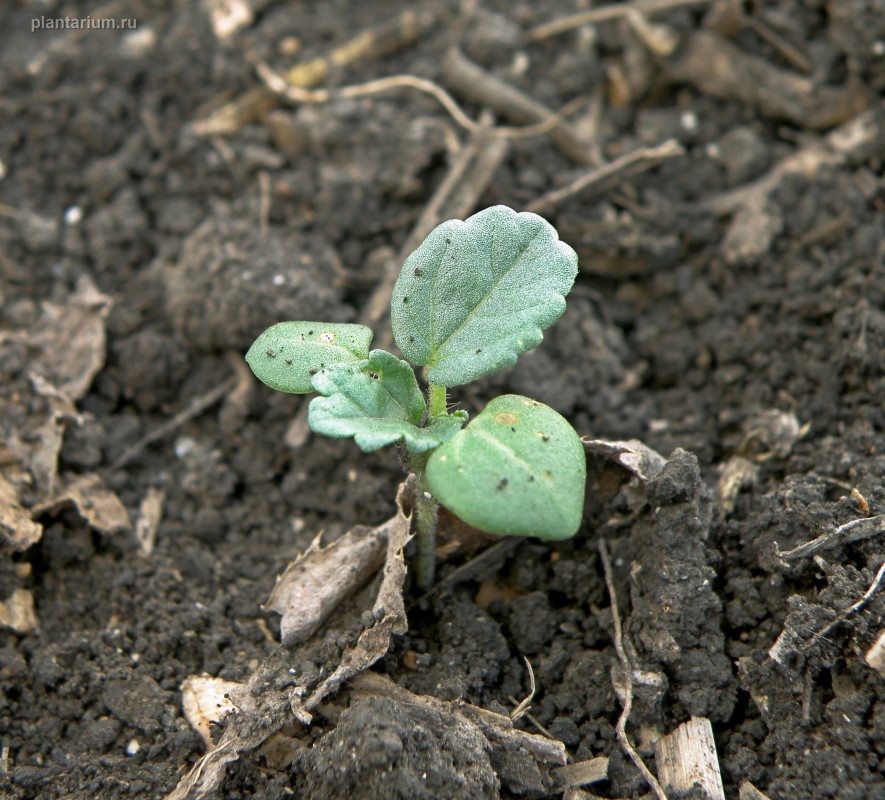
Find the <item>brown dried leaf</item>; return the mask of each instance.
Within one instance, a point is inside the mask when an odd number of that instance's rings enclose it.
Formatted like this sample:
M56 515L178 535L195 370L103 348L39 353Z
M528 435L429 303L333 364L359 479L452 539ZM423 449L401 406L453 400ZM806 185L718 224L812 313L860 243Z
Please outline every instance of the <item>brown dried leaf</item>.
M32 520L31 513L20 504L18 493L14 485L0 475L0 549L10 551L21 552L39 540L42 535L42 526Z
M23 460L27 465L38 487L45 496L50 496L55 492L58 475L58 458L62 445L65 426L65 422L63 418L54 412L50 417L43 422L37 430L36 444L30 448L24 447Z
M75 478L55 497L34 507L31 513L35 516L48 513L53 514L71 506L92 527L103 534L111 534L132 529L127 511L116 494L107 489L99 476L94 474L87 474Z
M238 710L236 717L229 721L219 743L201 758L168 796L167 800L204 797L217 790L224 778L227 764L237 760L241 753L260 746L277 732L293 723L311 724L310 712L330 693L388 652L391 634L405 632L407 625L402 590L406 569L402 551L409 539L411 517L406 515L406 497L414 491L413 484L407 483L400 486L397 513L388 521L374 529L354 529L353 535L386 543L386 560L383 579L373 606L376 622L361 635L356 645L344 654L337 669L314 690L306 702L300 701L309 687L292 684L290 671L294 653L284 647L275 651L257 668L245 686L235 687L229 693ZM329 553L330 564L337 564L337 569L348 570L338 560L345 547L320 549L316 540L306 554L294 564L311 564L311 586L318 591L316 575L334 573L326 569L324 553ZM298 583L292 580L288 592L277 597L282 602L299 593ZM285 691L267 688L276 684L282 673L286 675ZM273 593L278 594L279 583Z
M61 307L47 302L43 307L43 315L29 336L30 343L39 349L30 372L51 384L59 393L73 402L85 395L94 377L104 364L106 344L105 319L111 307L111 298L101 293L87 276L79 278L76 289Z
M373 576L382 562L385 553L386 531L384 526L374 529L357 526L328 547L322 548L319 543L322 533L316 537L307 551L288 566L277 582L264 608L281 614L281 643L287 648L309 639L340 603L353 594Z
M345 653L338 667L313 693L304 704L306 710L314 709L329 694L335 691L341 684L365 670L388 652L392 634L404 634L408 628L403 595L403 586L407 570L403 552L411 537L411 516L406 516L404 511L405 495L412 490L407 484L401 484L397 497L398 509L397 514L381 527L385 532L387 548L383 579L373 609L373 615L377 622L362 633L355 647Z

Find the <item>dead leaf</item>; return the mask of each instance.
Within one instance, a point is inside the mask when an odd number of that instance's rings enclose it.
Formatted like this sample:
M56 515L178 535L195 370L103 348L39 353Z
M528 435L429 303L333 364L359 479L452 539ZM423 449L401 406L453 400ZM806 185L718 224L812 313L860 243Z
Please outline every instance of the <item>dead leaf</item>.
M21 506L17 490L11 482L0 476L0 549L18 552L23 551L40 539L43 531L42 526L32 520L30 511Z
M398 513L383 526L387 542L387 550L382 582L372 610L376 623L363 632L354 648L345 653L338 667L313 693L304 705L307 710L313 710L327 695L332 693L343 683L368 668L388 652L391 636L395 634L404 634L408 629L403 593L403 586L407 570L404 558L404 548L411 539L411 517L404 514L404 496L412 489L406 484L401 484L397 497Z
M754 485L758 478L759 466L743 456L735 455L728 459L726 463L721 465L719 479L717 483L717 500L722 518L726 518L733 512L738 494L742 488Z
M44 496L50 496L55 492L57 480L58 460L62 445L65 427L65 422L63 418L54 412L50 417L43 422L37 430L36 444L31 448L24 447L23 459L27 465L37 486Z
M229 693L237 709L236 716L228 718L224 733L216 746L202 757L180 781L167 800L205 797L218 789L224 778L228 764L238 759L241 753L257 748L281 730L295 724L309 725L312 720L311 711L342 684L372 664L388 652L391 634L406 632L407 624L402 590L406 572L403 549L410 539L411 516L406 514L407 498L415 492L413 479L401 485L397 496L398 510L392 518L374 529L355 528L352 534L386 543L386 559L382 581L371 611L375 622L362 633L355 646L344 653L336 670L314 689L306 701L301 702L310 687L292 680L292 664L298 661L298 651L282 647L270 654L254 672L245 686L234 687ZM316 541L301 559L323 559L326 552L339 569L348 569L336 561L341 554L333 545L321 550ZM318 588L315 575L328 573L320 564L310 568L312 586ZM282 599L296 595L300 590L294 581ZM364 615L368 609L356 609L347 626ZM279 583L272 595L278 593Z
M182 684L182 706L185 717L191 726L197 731L207 748L211 748L213 744L210 731L211 724L220 722L227 713L236 707L228 696L230 692L242 685L204 674L200 676L189 676Z
M105 319L111 307L111 298L101 293L89 277L83 276L78 281L76 290L69 296L63 305L44 303L42 316L27 338L29 343L39 349L30 372L52 385L58 393L74 402L85 395L94 377L104 364L106 352Z
M10 597L0 603L0 626L9 628L20 634L38 633L39 626L35 611L33 594L28 590L19 588L13 591Z
M768 409L760 412L746 419L742 426L746 436L738 449L739 453L760 462L775 458L786 458L791 452L795 444L808 433L811 424L800 425L799 420L793 412L785 412L775 409ZM759 452L761 446L765 452Z
M654 477L666 463L666 459L658 453L638 440L615 441L595 440L583 440L586 452L603 456L619 464L641 480L647 481Z
M116 494L107 489L99 476L95 474L87 474L75 478L56 496L32 509L32 513L35 517L44 514L54 514L65 508L72 508L94 529L105 534L112 534L132 529L127 511Z
M281 614L281 643L287 648L309 639L343 600L351 596L376 573L384 558L387 533L385 526L374 529L358 526L326 548L320 547L321 534L316 537L307 551L288 566L279 578L264 608Z

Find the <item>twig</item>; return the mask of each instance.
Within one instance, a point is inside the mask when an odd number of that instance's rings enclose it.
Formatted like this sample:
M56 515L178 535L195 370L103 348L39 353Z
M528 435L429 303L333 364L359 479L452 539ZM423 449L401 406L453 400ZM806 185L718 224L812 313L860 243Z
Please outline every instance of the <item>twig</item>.
M315 104L325 103L335 99L353 99L372 95L395 89L410 88L434 97L460 126L471 132L486 130L489 135L504 138L525 138L541 135L557 128L566 117L586 102L582 97L568 104L558 112L545 112L542 120L536 124L520 127L488 127L470 118L460 107L450 94L437 84L427 79L408 74L389 76L332 90L321 89L311 90L292 85L281 75L272 70L265 62L257 61L255 65L256 72L268 88L277 95L294 103Z
M643 776L658 800L667 800L667 796L657 779L644 763L627 736L626 725L632 709L633 689L632 667L625 648L616 592L609 553L605 539L600 539L598 547L603 567L606 584L610 599L614 631L614 643L624 676L624 696L622 712L616 724L616 734L622 748Z
M427 15L418 15L413 11L406 11L332 50L329 54L295 66L285 73L286 80L291 85L307 88L317 85L327 78L333 68L373 58L378 58L397 51L415 42L424 31L429 29L434 17ZM221 135L233 133L245 124L257 120L279 104L279 98L265 87L260 86L249 90L234 100L213 111L205 118L194 123L193 130L197 135Z
M837 545L842 545L871 537L885 530L885 515L878 515L873 517L866 517L850 521L826 533L787 551L777 550L777 557L784 561L790 561L811 555L821 550L827 549Z
M834 628L849 616L862 608L872 597L879 588L885 574L885 562L883 562L869 588L859 600L844 610L825 626L813 634L813 639L824 638Z
M788 176L800 175L810 181L815 179L822 169L840 167L849 161L862 159L867 152L871 154L878 151L878 143L885 134L885 102L862 113L831 131L820 140L813 140L777 163L764 175L749 183L703 200L701 205L716 215L725 216L745 207L755 206L764 207L766 200Z
M259 183L259 225L260 237L262 240L266 239L269 227L269 221L271 202L271 196L270 177L267 171L261 170L258 175Z
M676 54L662 65L665 75L671 83L692 85L704 94L718 99L735 101L754 109L760 116L786 120L803 129L827 130L848 120L870 106L874 95L858 81L848 77L841 85L822 83L818 78L806 76L793 70L780 68L763 58L746 52L729 40L710 31L698 30L687 35Z
M646 14L690 5L705 4L712 0L635 0L633 2L613 4L596 8L540 25L530 31L528 37L530 41L539 41L574 29L585 25L592 24L618 19L635 13Z
M187 407L166 422L144 436L125 450L121 456L110 466L112 470L120 469L128 463L142 451L147 446L166 437L175 430L219 401L236 386L237 382L236 378L231 378L203 395L192 400Z
M554 741L558 741L544 725L533 715L527 711L523 711L520 715L525 717L542 735ZM515 703L518 701L512 696L508 696L508 702Z
M550 131L551 138L564 155L581 164L589 164L593 162L594 150L591 141L583 137L571 126L562 122L566 109L555 114L545 106L468 59L458 48L453 47L446 54L442 63L442 78L449 89L472 101L488 108L519 124L538 123ZM502 135L501 131L533 131L536 125L523 129L493 129L495 135ZM576 102L582 106L587 100L579 97ZM574 101L565 108L570 109L575 105ZM553 126L548 123L555 120Z
M446 219L463 218L471 213L509 149L507 140L488 135L488 129L484 127L475 131L470 141L457 155L446 176L430 200L394 259L387 264L385 276L371 298L361 317L361 323L369 325L380 322L389 314L390 296L403 262L411 253L438 224ZM378 337L379 347L388 348L392 343L392 334L388 328Z
M657 146L637 149L585 174L567 186L541 196L528 205L526 210L538 213L544 213L555 207L565 199L591 188L598 192L629 176L635 175L654 167L666 159L682 155L685 151L681 144L673 138Z
M805 73L809 73L813 70L810 61L802 51L774 30L765 22L752 15L746 15L744 19L745 24L781 53L782 56L796 68Z
M530 662L527 657L523 656L529 673L530 687L529 693L517 706L510 714L510 718L513 722L517 720L529 710L530 704L534 697L536 690L535 676Z

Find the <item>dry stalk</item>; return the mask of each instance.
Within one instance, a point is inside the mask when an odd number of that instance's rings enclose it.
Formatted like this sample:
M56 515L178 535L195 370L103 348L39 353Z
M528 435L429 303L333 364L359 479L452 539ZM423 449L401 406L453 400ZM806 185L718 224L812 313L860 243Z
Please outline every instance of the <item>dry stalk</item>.
M586 103L585 98L577 98L539 123L527 126L509 127L500 126L488 127L470 118L446 90L431 80L408 74L390 76L332 90L324 89L305 89L292 84L282 75L271 69L265 62L257 61L255 67L259 76L267 87L276 95L294 103L307 104L321 104L336 99L353 99L377 94L395 89L409 88L431 96L438 101L458 125L473 133L483 131L488 135L508 139L533 137L547 133L556 127L571 114Z
M600 539L598 547L603 567L606 584L610 599L614 631L614 643L624 676L624 705L616 725L616 734L621 747L634 764L659 800L667 800L667 796L659 782L642 760L630 741L626 733L626 725L632 709L633 695L633 668L625 647L624 638L608 548L604 539Z
M540 41L556 35L570 31L581 26L609 21L637 14L646 14L691 5L707 4L712 0L634 0L634 2L612 4L595 8L553 21L536 27L530 31L528 37L530 41Z
M541 196L528 205L525 210L542 214L555 207L566 199L591 188L600 191L629 176L635 175L656 166L666 159L682 155L685 151L681 144L673 138L655 146L637 149L583 175L568 185Z

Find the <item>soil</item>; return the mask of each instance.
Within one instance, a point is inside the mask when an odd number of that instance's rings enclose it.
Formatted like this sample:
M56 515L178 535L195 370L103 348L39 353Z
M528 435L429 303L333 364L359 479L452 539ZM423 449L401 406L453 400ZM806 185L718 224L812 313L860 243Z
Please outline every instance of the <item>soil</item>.
M666 458L642 480L590 447L586 521L576 538L555 544L531 539L423 601L408 582L409 628L373 668L411 691L507 713L529 693L528 658L538 689L518 727L559 739L573 760L609 756L608 779L587 789L605 798L645 797L649 789L615 737L624 690L598 542L610 549L620 615L637 681L627 733L655 772L655 740L693 716L710 718L727 799L748 782L771 798L885 798L885 680L869 651L884 625L877 576L885 550L876 516L885 512L885 189L883 185L885 17L877 0L695 4L656 14L649 30L616 19L534 42L528 32L585 6L568 2L252 2L253 19L226 38L212 28L207 2L20 0L0 6L0 416L4 498L41 526L31 544L8 547L0 573L0 794L10 798L158 798L170 792L206 749L182 712L181 683L192 674L243 682L278 651L279 617L261 608L283 568L322 531L329 542L356 524L377 525L392 514L400 469L393 452L364 454L350 441L309 436L295 448L287 433L303 401L244 380L241 355L262 328L285 318L356 320L468 135L433 98L407 89L269 110L225 135L201 136L192 126L212 109L259 86L256 58L279 70L310 61L409 9L429 18L413 42L330 70L326 88L408 73L439 81L443 56L453 44L482 67L554 110L584 95L570 123L605 161L675 137L685 152L651 169L560 201L545 214L580 255L581 271L565 317L515 366L453 395L472 414L499 391L531 395L562 412L588 440L639 440ZM502 798L545 792L495 759L480 739L446 730L444 715L380 698L357 699L345 687L322 707L313 727L288 739L296 751L285 759L255 747L229 765L218 798ZM570 158L545 134L513 140L474 209L502 203L518 209L593 169ZM32 30L32 20L91 16L136 19L136 30ZM720 57L760 72L691 62L710 34L723 38ZM333 669L336 650L326 639L292 674ZM162 507L153 545L140 541L153 496ZM817 168L779 169L797 153L828 154ZM827 136L864 116L868 141ZM31 597L36 622L8 615L13 597ZM783 554L853 521L869 519L809 550ZM733 193L769 177L768 190L742 206ZM449 577L469 556L451 547L439 575ZM443 542L458 537L458 525L444 516ZM69 496L85 475L94 494ZM198 411L169 422L215 391ZM458 96L471 118L483 109Z

